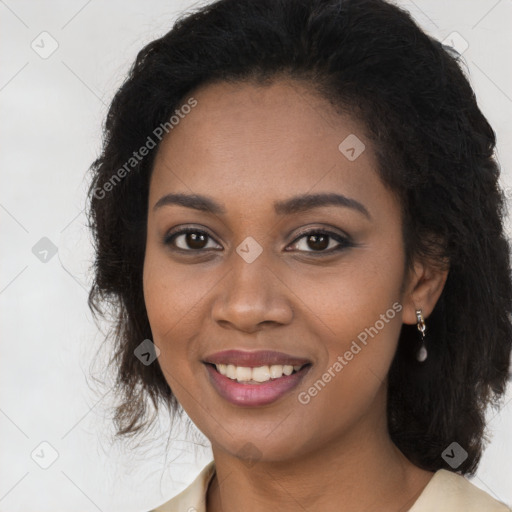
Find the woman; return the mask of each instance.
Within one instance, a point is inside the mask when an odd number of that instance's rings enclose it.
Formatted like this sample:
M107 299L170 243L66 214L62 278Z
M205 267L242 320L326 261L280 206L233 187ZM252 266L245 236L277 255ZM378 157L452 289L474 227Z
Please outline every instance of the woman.
M219 0L181 19L168 34L144 48L109 109L103 153L92 167L89 214L96 243L96 277L90 296L91 309L104 313L104 303L116 306L115 355L121 399L116 418L119 435L131 435L148 426L146 397L176 413L182 407L211 442L214 459L190 487L155 511L259 511L274 507L279 510L368 511L505 511L507 507L471 484L463 475L474 475L483 450L485 407L497 403L506 386L512 337L512 291L508 242L503 231L504 196L498 184L499 170L493 156L495 138L453 53L422 32L407 13L381 0Z

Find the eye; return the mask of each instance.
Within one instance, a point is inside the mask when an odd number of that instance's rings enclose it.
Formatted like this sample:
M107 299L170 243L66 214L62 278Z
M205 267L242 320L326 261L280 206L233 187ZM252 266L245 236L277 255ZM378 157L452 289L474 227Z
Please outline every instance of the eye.
M164 244L173 246L179 250L191 252L206 249L217 248L215 247L208 246L208 241L213 241L213 238L206 232L197 228L187 227L189 228L184 228L176 232L167 234L164 239Z
M296 245L300 251L314 253L331 253L343 250L344 249L353 246L353 243L346 237L330 231L316 229L301 234L292 244ZM312 250L308 250L309 247Z
M349 238L327 230L315 229L300 234L291 245L297 247L299 251L313 253L319 253L328 254L339 251L354 245ZM175 249L185 252L201 251L207 249L212 249L217 250L221 248L206 231L192 227L189 227L167 234L164 239L164 244L172 246Z

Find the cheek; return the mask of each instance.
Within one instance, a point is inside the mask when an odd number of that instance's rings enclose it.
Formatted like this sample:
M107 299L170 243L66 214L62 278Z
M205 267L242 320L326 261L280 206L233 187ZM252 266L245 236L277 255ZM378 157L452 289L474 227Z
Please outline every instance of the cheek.
M165 266L159 264L157 258L153 257L151 251L148 251L145 258L143 276L143 288L145 305L153 335L157 339L172 326L172 319L177 317L179 313L179 305L177 288L170 278L169 274L166 270Z
M148 246L146 253L143 272L143 283L144 299L148 316L154 336L163 337L167 332L183 330L188 318L194 315L195 307L199 305L208 288L207 283L198 277L197 272L193 270L193 266L179 265L171 261L165 251Z
M366 255L338 268L335 272L323 276L315 275L302 279L302 285L297 285L297 276L290 276L290 282L295 282L293 289L304 305L304 314L320 320L328 339L333 339L341 343L354 338L378 322L377 328L386 336L390 335L389 323L399 315L397 306L393 309L393 304L399 302L402 276L399 261L387 266L381 261L373 261ZM383 323L385 321L386 329L382 329ZM396 334L396 327L391 338ZM386 315L383 321L381 315Z
M186 312L191 309L186 292L187 287L183 287L178 274L164 257L156 249L148 247L146 253L143 272L143 288L145 305L155 345L160 349L159 363L165 375L170 371L172 362L184 355L179 353L183 348L183 344L178 341L184 337L183 328L185 324L182 319L186 317ZM175 357L168 357L172 353Z
M347 337L339 344L331 344L329 352L329 367L335 366L336 373L342 374L351 381L357 381L372 376L375 380L384 381L395 353L402 322L395 314L395 310L391 306L378 317L371 319L363 327L357 326L351 337ZM356 384L353 389L358 389L360 385ZM400 304L394 303L397 308Z
M161 259L155 252L148 249L144 263L143 280L143 286L145 305L153 337L153 341L160 351L157 361L167 382L178 400L182 403L187 397L182 396L183 390L193 385L193 376L188 365L183 363L187 356L187 343L182 342L190 335L186 331L186 312L190 307L185 290L175 272L170 272L171 266Z
M145 305L155 345L160 349L159 363L167 380L172 376L180 380L190 379L198 364L198 357L196 353L194 340L197 333L201 331L201 323L206 319L203 313L204 307L204 300L215 283L214 279L202 278L192 266L179 265L173 264L165 254L153 249L148 248L144 264L143 279L143 286Z
M329 390L323 391L322 382L315 386L324 394L346 403L351 403L355 407L372 399L385 379L394 356L402 324L402 306L400 302L400 289L402 281L402 263L400 258L386 258L386 254L393 251L389 245L387 251L381 247L380 251L370 250L360 254L351 262L340 268L328 279L308 283L308 303L319 319L317 336L322 339L328 356L321 361L322 367L318 373ZM319 392L311 389L312 394Z
M314 378L308 380L298 391L297 399L301 405L299 414L303 424L310 423L316 424L318 418L323 418L322 428L325 436L335 435L341 430L347 429L370 411L379 409L386 383L386 379L396 348L396 342L402 325L398 313L391 319L395 310L390 307L391 312L387 317L388 323L380 319L367 322L368 326L361 328L353 324L340 339L327 344L328 359L315 373Z

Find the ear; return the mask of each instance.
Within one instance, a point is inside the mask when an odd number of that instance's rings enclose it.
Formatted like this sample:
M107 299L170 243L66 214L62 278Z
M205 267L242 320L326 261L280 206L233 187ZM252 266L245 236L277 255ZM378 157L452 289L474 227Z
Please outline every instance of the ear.
M413 268L408 274L404 292L402 298L403 311L402 316L402 321L407 324L417 324L415 310L420 309L425 320L432 312L442 292L448 275L449 267L447 264L443 269L437 265L416 261Z

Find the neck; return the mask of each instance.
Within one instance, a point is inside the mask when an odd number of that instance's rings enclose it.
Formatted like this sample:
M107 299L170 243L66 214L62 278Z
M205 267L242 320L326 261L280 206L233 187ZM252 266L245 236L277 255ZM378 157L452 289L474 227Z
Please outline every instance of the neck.
M283 511L295 511L301 506L306 510L343 511L366 510L378 510L382 512L408 510L434 474L414 466L393 444L388 434L384 414L375 415L385 420L378 423L366 420L355 426L342 436L320 448L316 446L309 451L305 450L292 459L276 461L261 460L252 465L219 448L213 447L216 469L216 474L208 490L207 501L207 512L230 512L234 511L255 512L267 509L275 509Z

